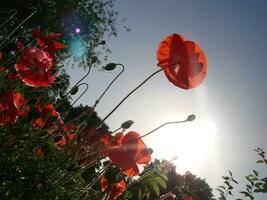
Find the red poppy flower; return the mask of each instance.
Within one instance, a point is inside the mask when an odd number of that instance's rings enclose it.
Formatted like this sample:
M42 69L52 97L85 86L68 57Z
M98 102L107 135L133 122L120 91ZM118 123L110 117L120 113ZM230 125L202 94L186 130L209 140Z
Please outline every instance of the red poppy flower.
M78 127L76 125L72 124L69 124L64 127L64 131L69 139L71 140L75 140L74 139L76 135L76 131L77 133Z
M38 48L29 48L24 50L20 58L16 64L15 67L18 73L20 78L26 85L36 87L46 87L51 86L51 83L55 80L55 76L51 73L52 62L52 58L49 53Z
M33 29L32 31L32 35L37 41L40 47L44 50L48 52L49 52L53 59L53 62L56 63L55 56L55 51L62 49L64 49L68 47L68 46L60 42L53 40L56 38L60 37L61 35L61 33L55 33L51 34L47 37L37 29Z
M5 97L2 98L0 104L0 125L2 125L8 123L15 124L15 123L20 115L21 116L23 117L27 115L29 108L26 104L25 99L20 93L10 90L6 93Z
M45 105L41 104L37 104L36 107L41 113L41 115L32 122L32 126L35 128L43 128L44 126L48 127L51 123L51 119L54 117L60 118L58 117L60 117L58 112L55 109L53 104L49 104Z
M103 142L105 146L104 153L109 157L111 161L121 168L124 173L128 176L134 176L139 175L139 170L137 164L146 164L150 162L151 161L151 157L149 149L148 149L138 133L131 131L132 132L128 132L124 137L121 133L114 135L116 136L110 136L106 135L102 138L102 142Z
M169 80L171 82L175 85L181 88L185 89L189 89L194 88L201 84L205 77L207 72L207 60L204 53L197 43L192 41L188 41L183 38L183 36L176 34L172 34L163 39L159 45L157 53L157 58L159 66L164 69L165 74Z
M56 147L59 151L60 150L65 146L67 142L65 137L61 135L57 135L53 138L55 139L53 140L56 145Z
M109 195L108 196L108 200L116 200L122 193L126 187L126 185L123 179L119 182L111 184L110 189ZM104 176L102 176L101 181L101 185L102 191L105 191L108 187L108 183L109 185L107 178Z

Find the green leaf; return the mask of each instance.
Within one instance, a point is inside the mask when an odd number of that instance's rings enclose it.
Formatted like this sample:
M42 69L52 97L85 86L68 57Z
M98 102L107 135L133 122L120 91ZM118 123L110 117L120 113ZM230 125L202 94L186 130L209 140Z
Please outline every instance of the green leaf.
M220 192L222 194L224 194L224 191L222 189L218 188L215 189Z
M150 181L149 184L150 187L154 193L158 196L159 196L160 192L159 186L158 186L157 182L153 181Z
M253 174L254 172L255 176L258 176L259 174L260 173L255 170L253 170Z
M168 180L168 177L164 174L160 174L159 176L166 181Z
M147 192L145 195L145 196L148 200L150 196L150 192Z
M251 185L247 185L245 186L251 190L252 188L252 186Z
M256 161L256 163L264 163L264 161L263 160L260 160Z
M238 184L238 183L234 178L232 181L237 184Z
M158 184L159 185L163 188L166 189L167 185L166 187L166 181L164 180L160 177L157 177L154 179Z
M225 186L218 186L218 188L222 188L222 189L226 190Z
M221 177L225 180L229 180L230 178L227 176L223 176Z
M138 192L138 198L139 200L142 195L142 191L139 187Z

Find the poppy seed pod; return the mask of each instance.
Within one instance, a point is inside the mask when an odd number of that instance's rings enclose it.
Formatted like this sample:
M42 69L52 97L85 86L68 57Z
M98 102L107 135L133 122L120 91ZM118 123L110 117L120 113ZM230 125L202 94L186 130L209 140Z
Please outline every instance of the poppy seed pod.
M79 88L80 87L76 86L72 88L70 92L71 96L72 95L78 94L77 93L79 89Z
M111 63L107 64L104 68L105 70L110 71L114 70L116 68L117 64L113 63Z
M135 121L129 120L125 121L125 122L121 124L121 128L125 130L126 129L130 128L134 122Z
M148 148L149 153L151 156L153 152L154 152L152 148Z
M193 114L192 114L188 116L186 120L186 121L190 121L190 122L195 120L196 118L197 117Z

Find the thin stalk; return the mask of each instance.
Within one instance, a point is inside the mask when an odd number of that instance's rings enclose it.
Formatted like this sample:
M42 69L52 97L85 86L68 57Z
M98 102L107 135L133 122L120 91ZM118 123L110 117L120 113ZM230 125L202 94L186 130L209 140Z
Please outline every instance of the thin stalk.
M120 127L115 130L110 133L112 134L116 132L122 128Z
M138 138L139 139L143 138L151 134L164 126L171 124L174 124L187 122L187 120L185 120L181 121L169 122L163 124L149 132L145 134Z
M83 92L71 105L72 106L86 93L89 87L90 86L86 83L82 83L76 86L79 87L82 85L85 85L86 87L86 88Z
M5 21L0 25L0 29L1 28L8 22L16 15L17 15L17 11L13 9L8 12L14 11L14 13Z
M74 176L78 174L83 172L94 165L96 162L93 163L87 166L83 166L79 169L76 171L71 175L65 178L61 179L57 182L56 181L55 186L58 186L65 183L69 181L73 178L74 178Z
M107 113L107 116L103 119L98 127L99 127L104 123L106 119L110 117L113 113L113 112L117 110L120 105L129 97L137 90L143 85L150 79L155 75L162 71L163 70L165 69L163 68L162 68L158 70L153 73L142 82L135 88L122 99L108 115Z
M88 72L75 84L67 94L66 96L68 96L72 89L75 87L85 79L90 73L91 72L92 64L89 66Z
M110 163L100 171L97 175L89 184L85 186L86 189L90 189L102 175L108 170L111 165L112 167L112 163Z
M33 12L25 19L10 33L4 40L0 45L1 48L2 46L10 37L10 36L14 34L17 29L21 27L24 23L30 19L38 10L37 9Z
M120 75L124 72L125 68L124 65L120 64L117 64L117 65L122 67L122 70L120 72L111 82L101 95L96 101L93 107L94 110L102 98L108 90Z

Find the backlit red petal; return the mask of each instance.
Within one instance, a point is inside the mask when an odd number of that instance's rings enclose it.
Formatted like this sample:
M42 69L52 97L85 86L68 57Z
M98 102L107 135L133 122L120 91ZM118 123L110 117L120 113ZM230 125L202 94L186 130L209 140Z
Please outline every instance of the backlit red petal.
M157 54L158 65L163 68L166 76L170 82L179 87L185 89L189 89L197 87L204 79L206 75L207 71L207 61L203 51L196 43L191 41L187 41L180 35L176 34L172 34L163 39L159 45L158 49Z
M137 164L146 164L150 162L151 160L150 152L138 133L133 131L129 131L125 136L123 140L123 147L128 154L133 157Z
M62 43L57 41L53 41L53 43L55 50L64 49L68 48L68 46Z
M106 177L104 176L102 176L100 181L101 183L101 189L103 193L107 188L108 186L108 182Z
M121 148L116 148L118 149L113 149L113 151L110 151L108 155L111 161L116 164L119 168L121 168L124 173L128 176L134 176L139 175L139 170L136 164L136 163L132 157L126 152Z

